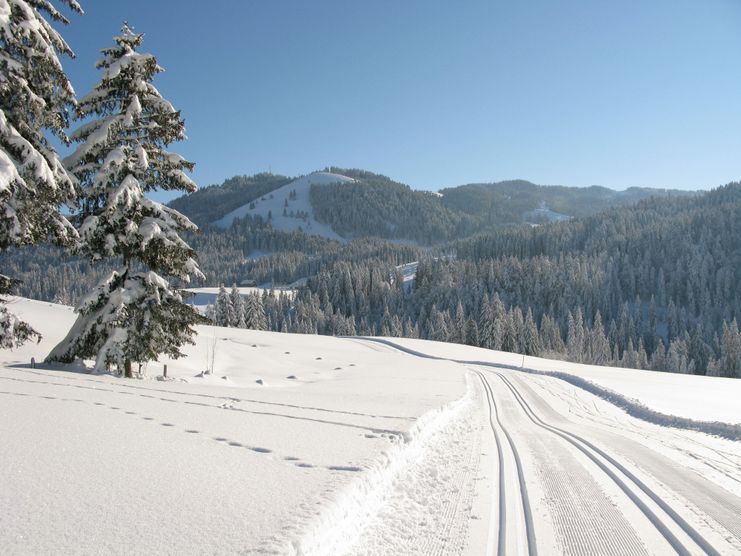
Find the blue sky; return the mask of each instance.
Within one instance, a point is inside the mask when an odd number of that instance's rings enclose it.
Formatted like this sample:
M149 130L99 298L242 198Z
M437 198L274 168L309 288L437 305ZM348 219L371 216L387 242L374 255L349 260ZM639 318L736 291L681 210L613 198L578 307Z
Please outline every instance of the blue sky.
M708 188L741 178L741 6L737 0L560 0L478 1L218 0L203 1L179 0L80 0L87 15L74 17L63 31L78 59L64 62L78 95L85 94L100 76L93 66L100 48L108 45L124 19L146 36L143 50L154 53L167 71L157 78L156 86L184 115L190 140L171 148L196 162L195 180L204 187L231 176L268 170L293 176L331 165L362 168L387 175L417 188L432 189L465 183L521 178L542 184L673 187L688 189Z

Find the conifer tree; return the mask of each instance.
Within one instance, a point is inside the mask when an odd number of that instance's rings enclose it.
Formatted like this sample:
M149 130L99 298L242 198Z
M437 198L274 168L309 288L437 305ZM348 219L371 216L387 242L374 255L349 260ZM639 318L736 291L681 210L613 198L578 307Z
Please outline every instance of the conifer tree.
M584 349L583 342L584 334L583 325L581 317L581 313L580 309L577 313L577 319L572 315L571 311L568 312L567 319L567 339L566 346L568 355L571 361L580 362L583 360Z
M244 305L244 319L246 328L256 330L267 330L267 323L264 309L261 298L256 294L249 294ZM281 331L286 331L281 328Z
M519 338L517 337L515 320L513 317L514 311L506 311L506 309L502 321L502 335L501 350L508 352L519 352Z
M500 350L504 349L503 346L505 331L508 319L507 311L497 291L492 297L491 305L492 311L491 349L496 350Z
M214 305L214 325L226 327L230 326L231 316L233 312L232 305L232 300L223 284L221 284Z
M419 338L419 331L417 325L412 323L411 319L409 317L405 317L403 324L403 331L402 333L404 338Z
M231 291L229 295L230 301L229 326L240 328L246 328L246 323L244 317L244 300L237 287L236 282L232 287Z
M688 343L685 338L679 337L670 341L666 356L666 365L669 371L678 373L689 374L693 373L694 369L694 362L689 356Z
M448 341L450 334L448 324L446 321L445 314L434 305L433 305L430 312L430 315L427 326L427 337L431 340L444 342Z
M540 336L532 314L532 311L529 307L524 322L524 335L523 342L524 354L538 357L541 353L542 347Z
M594 321L591 333L589 335L589 351L590 363L598 365L604 365L608 363L611 357L609 342L605 334L600 312L597 310Z
M0 349L13 348L22 344L27 340L33 337L39 337L38 333L29 325L7 310L4 306L0 305ZM11 280L6 277L0 275L0 294L8 293L10 291L12 284ZM0 302L5 301L0 297Z
M50 24L46 17L63 24L69 23L49 0L19 0L1 3L0 10L0 253L10 247L41 242L50 237L62 244L70 244L77 236L77 232L57 208L60 204L74 205L76 181L65 169L57 153L45 135L45 130L67 143L65 131L69 123L68 109L75 104L74 91L61 65L59 55L75 56L61 35ZM15 347L31 337L40 338L37 332L9 312L0 297L0 347ZM0 295L9 294L16 281L0 273ZM61 0L80 15L83 11L76 0Z
M720 358L713 364L712 373L717 376L734 377L741 378L741 334L739 331L736 318L730 324L723 322L722 335L720 341Z
M401 321L395 313L391 320L389 331L389 335L392 337L403 337L403 326Z
M466 329L465 331L466 321L462 305L459 300L456 306L453 329L451 333L451 341L457 343L463 344L466 343Z
M656 346L652 355L650 364L652 369L658 371L667 371L666 355L666 351L665 346L663 340L659 338L656 344Z
M488 349L501 349L497 344L497 330L496 328L498 324L495 320L492 305L487 294L484 294L484 298L481 305L479 318L478 331L479 342L482 347Z
M168 283L168 276L187 284L192 277L203 278L193 251L180 237L180 232L196 230L196 226L180 213L148 198L144 194L157 190L193 192L197 185L184 173L195 166L179 155L164 150L170 143L185 139L185 127L180 115L150 82L162 70L153 55L137 52L144 38L124 24L121 34L114 37L115 45L102 50L103 56L95 65L103 74L101 81L78 103L78 118L92 118L72 135L73 140L82 143L64 163L81 183L80 253L94 262L105 259L117 261L121 265L101 282L77 307L78 318L69 334L49 355L50 360L70 361L76 358L95 358L97 371L114 365L127 376L132 376L132 364L155 360L162 354L177 358L183 355L179 348L185 343L192 343L193 325L204 321L192 307L184 303L181 292Z
M633 344L632 338L629 338L627 346L623 353L623 356L621 360L621 364L623 367L635 369L635 368L639 368L638 361L638 354L635 350Z
M480 342L479 335L479 331L478 326L476 320L471 313L466 321L465 328L465 344L472 346L478 346Z

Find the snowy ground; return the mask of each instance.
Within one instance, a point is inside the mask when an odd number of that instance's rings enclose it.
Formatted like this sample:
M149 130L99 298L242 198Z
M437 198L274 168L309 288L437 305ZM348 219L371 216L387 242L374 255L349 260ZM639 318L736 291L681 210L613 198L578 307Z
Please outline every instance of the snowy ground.
M251 203L235 209L214 223L218 227L226 228L230 227L236 218L242 218L247 215L254 216L260 216L267 221L269 216L274 229L290 232L301 229L306 233L338 240L343 240L329 225L318 222L314 217L313 208L310 201L310 186L354 181L353 179L337 174L322 172L316 172L301 177ZM294 215L300 212L308 214L306 219L299 218ZM288 198L294 190L296 195L294 199Z
M512 364L510 355L422 341L330 338L202 327L187 359L167 361L169 381L157 380L165 361L148 366L146 379L131 380L28 365L32 356L39 361L75 318L68 308L16 298L11 306L46 335L42 344L0 353L0 545L4 554L54 553L283 554L588 554L735 554L741 549L741 443L701 433L647 423L570 382L483 363ZM549 365L576 373L586 372L616 389L641 381L624 370L589 370L563 362L528 361L528 365ZM712 405L718 392L713 383L701 380L690 384L695 405ZM215 374L199 377L215 344ZM678 381L678 391L689 377L666 375L662 389ZM740 409L725 408L729 422L738 422ZM477 364L431 359L421 355L481 362ZM682 399L672 392L670 406L679 411ZM661 400L659 391L644 400Z

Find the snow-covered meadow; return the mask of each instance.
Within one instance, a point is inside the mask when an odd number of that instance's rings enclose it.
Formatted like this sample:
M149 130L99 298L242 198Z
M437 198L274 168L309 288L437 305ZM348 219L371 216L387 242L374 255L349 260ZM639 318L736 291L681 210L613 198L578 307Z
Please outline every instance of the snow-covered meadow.
M186 347L187 358L151 363L140 380L84 373L80 368L38 365L75 319L71 308L13 297L9 308L43 333L43 342L0 353L0 457L5 472L0 480L0 543L4 553L335 554L453 554L524 553L535 547L541 553L666 553L670 550L730 554L741 551L741 446L738 441L645 422L566 380L509 369L523 364L521 356L428 341L324 337L199 326L195 345ZM739 381L601 368L526 358L525 368L572 373L665 413L738 423L741 410L732 403ZM692 401L678 394L689 386Z
M15 298L10 304L14 312L34 325L44 336L43 342L0 352L0 460L6 470L0 489L0 546L11 553L66 552L230 553L271 550L285 552L311 545L322 530L337 522L333 505L350 491L340 511L361 506L364 492L371 488L368 478L383 475L390 458L403 455L420 418L466 396L465 372L445 362L399 365L399 356L331 338L199 326L198 344L185 349L189 357L168 362L168 380L157 380L165 362L148 366L145 380L124 380L108 376L30 366L31 358L40 362L75 320L71 308ZM210 363L212 351L214 374L201 375Z

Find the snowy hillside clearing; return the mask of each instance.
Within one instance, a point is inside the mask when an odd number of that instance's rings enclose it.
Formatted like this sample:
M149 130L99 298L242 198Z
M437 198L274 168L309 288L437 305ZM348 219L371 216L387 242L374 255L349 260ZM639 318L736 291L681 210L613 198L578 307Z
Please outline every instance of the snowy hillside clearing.
M320 223L315 219L313 210L310 200L310 190L312 185L330 184L355 181L343 175L324 172L316 172L301 177L286 185L250 203L235 209L214 223L217 227L226 228L230 227L235 219L247 216L260 216L266 221L270 221L274 229L290 232L301 230L308 234L317 235L341 241L343 239L328 225Z
M0 543L5 553L74 553L472 554L737 554L741 548L741 443L699 433L662 427L631 417L616 406L561 379L489 366L428 358L434 356L470 361L489 359L509 366L511 355L434 342L388 339L404 349L416 349L424 358L372 339L283 334L200 326L196 345L187 348L188 358L149 364L146 380L133 380L29 365L32 356L39 361L75 318L70 308L15 298L9 307L44 333L43 343L0 353L0 460L5 471L0 480ZM715 392L700 380L692 391L698 403L705 403ZM215 345L214 374L202 375ZM166 362L169 380L156 380ZM551 364L570 371L573 365L555 361Z
M400 273L405 284L413 282L416 276L417 269L420 261L414 261L400 265L399 264L396 268Z
M551 222L561 222L573 219L570 215L559 213L550 209L544 201L541 201L538 207L523 214L523 220L526 222L542 223Z

